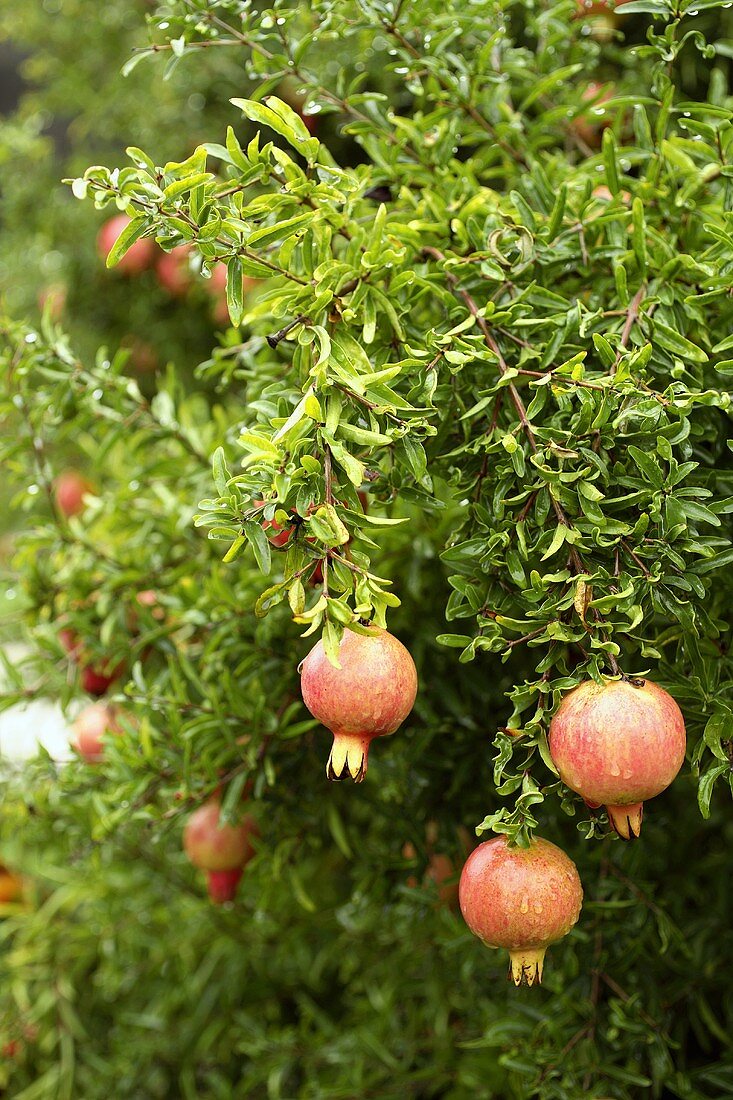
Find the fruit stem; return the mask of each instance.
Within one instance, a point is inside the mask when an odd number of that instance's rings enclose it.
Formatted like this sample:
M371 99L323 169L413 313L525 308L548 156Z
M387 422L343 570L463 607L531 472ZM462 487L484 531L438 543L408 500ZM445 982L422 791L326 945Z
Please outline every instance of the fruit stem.
M542 947L535 948L517 949L510 952L511 967L509 976L516 986L526 983L529 987L535 984L541 984L542 980L544 959L546 948Z
M369 745L370 741L364 735L356 734L345 734L334 731L334 740L327 764L326 771L327 778L332 781L338 781L348 777L357 783L363 781L367 771Z
M643 816L643 802L619 806L606 805L606 808L610 823L618 835L626 841L638 838L640 834Z

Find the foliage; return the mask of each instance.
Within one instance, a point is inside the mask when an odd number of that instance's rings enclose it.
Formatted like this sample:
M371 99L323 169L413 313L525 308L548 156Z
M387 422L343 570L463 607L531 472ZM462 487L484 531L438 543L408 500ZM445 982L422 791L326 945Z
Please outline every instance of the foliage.
M69 624L97 658L125 664L125 727L99 769L44 761L5 780L3 856L34 876L34 899L3 922L6 1030L38 1029L14 1070L14 1095L236 1096L615 1096L720 1097L733 1083L724 961L729 944L726 847L731 834L722 788L731 784L730 517L733 507L729 420L732 135L724 4L695 4L687 16L665 0L627 4L618 36L596 39L570 0L546 7L503 2L331 0L259 10L240 0L168 0L151 17L152 50L136 55L135 80L165 54L174 81L219 57L244 69L253 92L232 95L231 117L193 150L131 145L124 167L93 166L69 183L75 196L132 218L110 261L143 235L193 247L205 274L224 261L232 329L189 379L170 368L152 397L125 374L124 357L77 357L55 325L3 324L3 456L29 520L14 563L33 651L9 675L3 706L40 692L72 704L79 693L57 633ZM653 807L638 846L610 839L604 817L558 784L546 746L547 723L562 694L583 678L648 674L675 694L688 722L690 768ZM545 990L514 993L496 984L496 965L429 883L408 887L438 849L461 866L463 826L525 840L538 827L577 861L588 898L577 931L550 955ZM390 743L376 746L367 782L359 790L324 786L324 738L299 704L296 666L312 641L300 642L292 617L306 636L321 634L334 661L342 631L372 620L398 631L418 662L422 685L414 717ZM261 816L263 839L234 910L211 911L178 849L184 813L220 787L230 816L246 797ZM86 453L100 489L81 518L57 516L51 486L59 454ZM326 142L274 91L288 75L308 90L306 110L332 118ZM154 587L163 618L136 600ZM284 547L272 544L273 523L290 534Z

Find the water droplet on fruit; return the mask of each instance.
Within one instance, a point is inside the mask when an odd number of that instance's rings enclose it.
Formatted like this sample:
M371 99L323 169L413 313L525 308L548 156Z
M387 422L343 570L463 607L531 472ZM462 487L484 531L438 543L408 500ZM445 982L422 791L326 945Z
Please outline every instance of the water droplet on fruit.
M529 905L528 898L525 896L522 900L520 908L521 913L527 913L529 909Z
M533 905L534 912L537 914L541 914L543 911L543 905L539 902L535 902Z
M610 766L610 774L615 777L620 776L621 772L618 763L614 761Z

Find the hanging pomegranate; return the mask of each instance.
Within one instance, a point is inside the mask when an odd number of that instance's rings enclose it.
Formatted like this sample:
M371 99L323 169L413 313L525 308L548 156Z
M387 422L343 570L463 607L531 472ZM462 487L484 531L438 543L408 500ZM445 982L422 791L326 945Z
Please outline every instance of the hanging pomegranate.
M301 686L304 702L310 713L332 731L334 739L326 770L329 780L349 778L361 783L366 773L370 743L374 738L393 734L411 712L416 697L418 684L416 668L409 652L399 640L385 630L374 628L367 635L346 630L341 642L338 657L341 668L336 668L329 660L320 640L302 663Z
M611 824L621 838L628 840L640 836L644 801L664 791L678 774L685 757L686 741L684 720L678 705L670 694L649 680L621 679L602 682L586 681L565 696L551 722L549 734L550 753L564 783L584 798L589 805L605 805Z
M523 982L530 986L541 982L546 948L569 933L577 921L582 907L583 891L575 864L559 847L536 836L527 848L510 845L504 835L480 844L465 862L459 885L459 900L462 914L470 930L489 947L509 949L511 964L510 977L518 987Z

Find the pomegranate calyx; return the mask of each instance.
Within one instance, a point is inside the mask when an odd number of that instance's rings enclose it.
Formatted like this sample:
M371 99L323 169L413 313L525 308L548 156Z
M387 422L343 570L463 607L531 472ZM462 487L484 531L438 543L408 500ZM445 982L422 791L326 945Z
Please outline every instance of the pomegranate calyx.
M509 952L511 963L507 979L514 982L515 986L541 984L542 980L544 960L546 951L545 947L516 949Z
M643 803L639 802L634 804L618 806L606 805L610 824L621 839L629 841L639 838L643 819Z
M363 736L342 734L336 733L326 767L327 778L332 781L340 781L349 777L356 783L362 782L367 772L369 745L369 740Z

